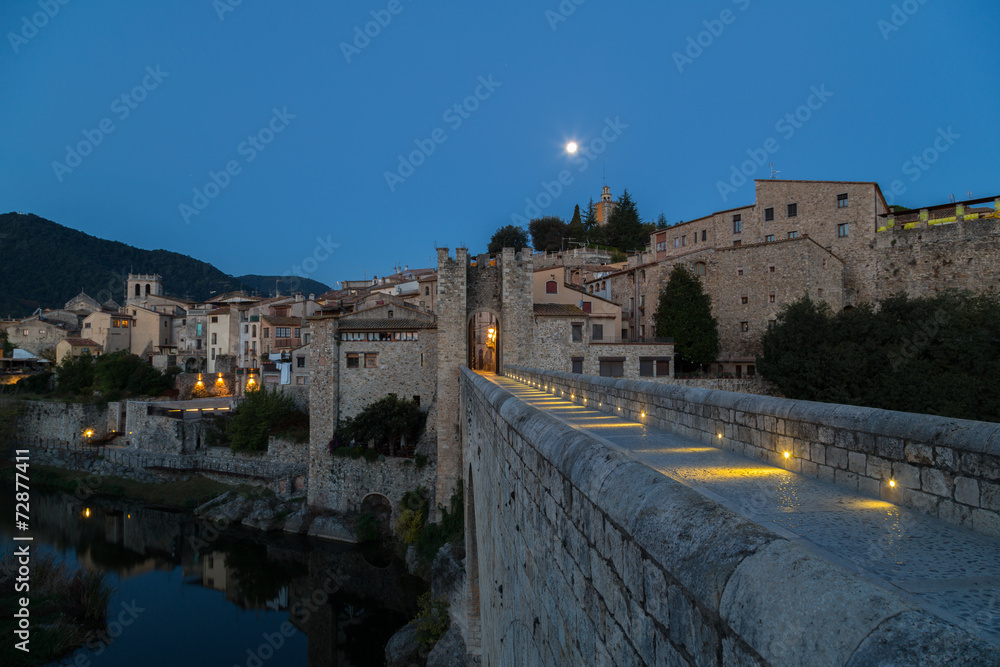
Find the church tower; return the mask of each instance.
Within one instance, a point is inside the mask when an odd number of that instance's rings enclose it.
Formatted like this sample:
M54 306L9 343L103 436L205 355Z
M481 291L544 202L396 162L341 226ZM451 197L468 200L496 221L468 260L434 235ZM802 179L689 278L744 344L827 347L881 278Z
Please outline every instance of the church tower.
M163 292L162 277L157 274L129 274L126 283L126 305L144 306L146 301L149 296L162 296Z

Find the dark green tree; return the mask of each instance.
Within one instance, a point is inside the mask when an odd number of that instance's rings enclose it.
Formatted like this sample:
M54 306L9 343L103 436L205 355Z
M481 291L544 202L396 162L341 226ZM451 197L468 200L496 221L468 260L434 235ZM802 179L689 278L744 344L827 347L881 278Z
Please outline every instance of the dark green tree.
M576 205L573 216L568 226L567 233L570 238L573 242L584 243L586 240L586 231L582 219L579 205Z
M625 251L637 250L646 246L646 240L644 230L636 205L626 187L608 220L606 232L608 244Z
M557 251L562 250L563 238L567 236L568 225L560 218L553 216L548 216L531 220L529 224L529 231L534 249L538 251Z
M2 354L0 356L11 358L14 347L9 341L7 331L0 329L0 350L2 350Z
M657 218L654 224L655 229L663 229L671 226L663 212L661 212Z
M95 367L94 358L88 353L75 357L67 354L56 368L57 378L57 388L60 393L77 395L91 392L94 382Z
M425 427L427 416L414 401L400 398L395 394L390 394L370 404L354 417L345 419L337 432L337 437L341 442L367 446L369 442L374 442L376 449L383 450L390 456L394 456L403 439L410 445L415 445Z
M593 231L598 225L593 198L590 198L588 206L583 221L583 225L586 232L589 233Z
M705 366L716 360L720 348L717 321L711 311L711 298L704 290L700 280L682 265L678 264L673 269L660 295L657 311L654 315L655 328L657 337L669 337L674 339L675 354L680 362L687 366Z
M172 381L159 370L153 367L138 356L123 350L99 356L94 365L93 386L105 399L114 401L126 396L159 396L172 386Z
M258 390L247 392L245 399L232 414L226 427L226 435L230 443L231 450L256 453L266 451L269 436L300 427L303 421L308 422L308 417L297 408L293 398L277 389L269 391L266 387Z
M503 248L513 248L517 251L530 246L527 232L522 227L513 225L508 225L498 229L492 237L488 246L488 252L491 254L499 254Z
M864 304L851 310L834 313L828 306L803 298L785 307L779 314L776 325L761 338L762 357L758 358L758 370L787 397L988 421L1000 421L1000 385L995 381L1000 372L1000 297L994 293L979 294L951 291L927 297L911 298L901 294L882 301L877 308Z

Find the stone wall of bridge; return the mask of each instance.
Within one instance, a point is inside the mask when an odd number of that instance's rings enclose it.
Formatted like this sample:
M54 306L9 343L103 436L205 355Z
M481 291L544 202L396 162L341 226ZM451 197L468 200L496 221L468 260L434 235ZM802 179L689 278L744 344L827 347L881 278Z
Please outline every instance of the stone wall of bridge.
M811 477L823 479L899 505L905 506L988 535L1000 537L1000 424L876 409L624 380L542 371L520 367L508 367L505 374L543 383L565 397L573 394L577 402L587 399L590 408L599 403L604 410L715 446L723 447Z
M996 652L971 636L733 512L593 438L520 401L487 378L461 370L461 424L465 454L467 588L470 605L467 639L471 662L492 665L522 664L693 665L911 664L917 654L925 666L996 659Z

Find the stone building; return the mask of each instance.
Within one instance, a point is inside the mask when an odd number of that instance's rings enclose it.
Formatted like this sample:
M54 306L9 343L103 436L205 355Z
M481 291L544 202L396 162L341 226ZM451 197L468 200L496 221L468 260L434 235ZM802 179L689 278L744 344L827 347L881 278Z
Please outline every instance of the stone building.
M16 348L24 349L36 355L42 356L54 353L59 342L67 338L79 336L80 330L79 324L69 323L61 319L51 319L43 314L37 314L26 318L0 324L7 333L9 343Z

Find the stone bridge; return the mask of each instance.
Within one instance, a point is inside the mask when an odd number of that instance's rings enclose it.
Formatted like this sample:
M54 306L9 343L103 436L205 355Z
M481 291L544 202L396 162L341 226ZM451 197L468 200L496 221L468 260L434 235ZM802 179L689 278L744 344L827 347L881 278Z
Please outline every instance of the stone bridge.
M467 639L471 662L492 665L1000 665L1000 425L548 371L507 364L502 377L461 370L458 411L466 499Z

